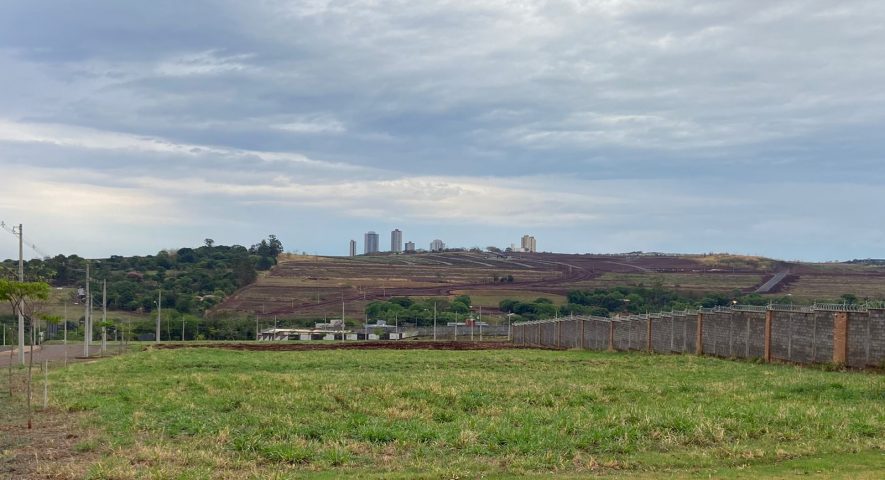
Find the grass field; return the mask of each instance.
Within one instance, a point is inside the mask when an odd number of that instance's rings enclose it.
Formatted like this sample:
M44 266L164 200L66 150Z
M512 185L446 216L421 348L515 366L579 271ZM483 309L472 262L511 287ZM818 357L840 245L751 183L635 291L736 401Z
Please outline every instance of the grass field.
M800 473L819 478L876 478L885 466L885 380L879 374L830 372L779 365L762 365L699 357L528 350L480 351L383 351L241 352L207 349L145 351L53 372L50 377L53 394L49 417L72 414L80 432L71 459L43 464L42 474L66 478L282 478L354 476L396 478L467 478L515 476L581 475L776 478Z

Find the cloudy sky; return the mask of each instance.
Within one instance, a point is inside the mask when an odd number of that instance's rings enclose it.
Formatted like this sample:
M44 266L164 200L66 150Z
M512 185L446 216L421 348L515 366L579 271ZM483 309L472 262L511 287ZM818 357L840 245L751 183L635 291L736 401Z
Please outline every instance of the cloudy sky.
M381 231L383 247L396 226L421 247L438 237L455 246L509 245L525 232L536 235L539 249L559 252L724 251L811 260L885 257L885 1L660 1L656 0L388 1L383 0L67 2L1 0L0 5L0 221L25 224L25 236L43 252L98 256L153 253L164 248L199 245L208 236L220 243L248 245L274 232L288 250L340 255L367 230ZM0 258L17 256L15 237L0 231Z

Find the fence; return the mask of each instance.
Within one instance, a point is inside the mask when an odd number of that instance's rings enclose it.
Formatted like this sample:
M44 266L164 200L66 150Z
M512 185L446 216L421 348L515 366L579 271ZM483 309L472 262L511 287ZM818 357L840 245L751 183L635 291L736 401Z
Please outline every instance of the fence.
M434 329L436 339L453 340L479 340L488 337L507 337L511 328L507 325L495 325L475 326L463 325L457 326L439 325L436 327L419 327L417 330L420 337L434 337Z
M801 363L836 363L855 367L882 366L885 362L885 305L817 305L809 307L771 305L766 307L743 306L641 315L615 318L586 316L513 323L513 342L517 344L597 350L703 354L729 358L757 358L767 361L777 360Z

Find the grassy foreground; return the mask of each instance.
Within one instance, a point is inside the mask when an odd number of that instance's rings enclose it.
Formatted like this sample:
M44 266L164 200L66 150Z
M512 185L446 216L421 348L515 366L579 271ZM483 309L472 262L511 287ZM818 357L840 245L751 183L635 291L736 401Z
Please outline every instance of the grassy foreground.
M779 477L802 473L824 477L876 478L885 466L885 379L876 374L831 372L684 356L538 351L367 351L245 352L198 349L142 352L89 364L80 364L52 373L53 407L80 414L86 436L74 447L83 454L70 462L45 466L46 474L76 478L281 478L358 476L449 478L606 474L634 476Z

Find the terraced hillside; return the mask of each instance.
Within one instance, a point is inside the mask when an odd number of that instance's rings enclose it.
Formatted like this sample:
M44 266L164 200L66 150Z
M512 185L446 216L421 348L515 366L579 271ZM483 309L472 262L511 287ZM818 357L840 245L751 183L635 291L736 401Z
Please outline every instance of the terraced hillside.
M545 295L558 302L569 290L601 288L622 285L652 285L658 283L665 287L697 292L731 292L735 290L750 292L784 266L780 262L745 257L618 255L516 254L505 256L481 253L458 252L387 256L332 257L292 256L281 258L277 266L254 284L238 292L217 308L216 312L232 311L291 317L340 316L343 301L347 315L361 316L365 304L372 300L396 296L437 297L465 294L477 297L488 313L495 314L498 301L505 298L534 298Z

